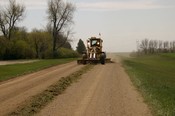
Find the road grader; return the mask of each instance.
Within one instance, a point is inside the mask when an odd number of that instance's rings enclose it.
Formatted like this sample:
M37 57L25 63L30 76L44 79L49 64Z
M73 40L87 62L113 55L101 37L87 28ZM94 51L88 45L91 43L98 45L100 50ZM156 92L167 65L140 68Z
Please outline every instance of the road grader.
M82 58L78 60L77 61L78 64L95 64L100 63L104 65L106 63L111 62L111 59L110 58L106 58L106 53L102 51L102 46L103 40L100 38L92 37L88 39L87 42L87 50L82 54Z

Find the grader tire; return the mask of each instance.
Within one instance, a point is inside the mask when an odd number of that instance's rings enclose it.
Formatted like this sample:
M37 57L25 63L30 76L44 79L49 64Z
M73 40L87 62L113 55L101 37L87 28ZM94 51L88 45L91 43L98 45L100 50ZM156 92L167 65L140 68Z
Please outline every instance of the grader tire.
M87 64L86 60L83 60L83 63L81 64L86 65Z
M100 62L103 66L105 63L105 57L103 56L101 56L100 61Z

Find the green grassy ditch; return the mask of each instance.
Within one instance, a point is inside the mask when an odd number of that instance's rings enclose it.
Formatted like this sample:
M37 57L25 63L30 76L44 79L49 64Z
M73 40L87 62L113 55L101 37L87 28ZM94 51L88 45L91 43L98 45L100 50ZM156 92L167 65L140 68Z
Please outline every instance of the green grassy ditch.
M43 108L57 96L64 92L71 84L78 81L81 77L81 75L85 73L91 69L92 69L93 65L88 65L84 67L80 70L66 77L62 77L59 81L47 88L46 90L39 94L35 96L32 97L34 98L30 99L32 100L26 101L25 105L21 106L20 106L16 109L17 110L9 114L9 116L31 116L35 114L41 110Z
M76 59L71 58L68 58L66 59L56 59L40 60L32 63L18 64L4 65L0 66L0 82L3 81L14 78L18 76L25 75L23 74L28 74L32 72L34 72L47 68L60 64L62 64L70 62Z
M142 94L144 96L145 100L152 108L153 115L160 116L175 116L175 54L167 53L169 54L162 54L146 56L142 56L135 58L125 59L123 62L125 68L134 84Z

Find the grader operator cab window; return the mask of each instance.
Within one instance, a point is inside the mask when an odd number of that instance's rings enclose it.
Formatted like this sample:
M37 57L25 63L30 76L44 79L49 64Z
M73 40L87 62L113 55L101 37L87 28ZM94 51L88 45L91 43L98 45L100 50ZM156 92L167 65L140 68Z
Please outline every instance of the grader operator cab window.
M100 44L100 42L98 40L94 39L95 40L91 40L91 44L92 48L94 46L99 46Z

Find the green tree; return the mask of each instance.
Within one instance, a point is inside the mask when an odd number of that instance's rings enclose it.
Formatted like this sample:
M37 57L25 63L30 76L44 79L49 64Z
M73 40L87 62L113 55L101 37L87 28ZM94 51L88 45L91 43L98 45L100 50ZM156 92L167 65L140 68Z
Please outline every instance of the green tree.
M13 41L14 39L21 40L25 40L26 41L28 37L28 35L27 28L25 27L16 27L15 30L14 36L12 37Z
M30 41L31 45L34 49L36 54L36 58L44 58L45 56L46 51L48 50L51 45L50 46L51 37L49 33L47 32L45 32L41 30L34 29L30 34L29 39L29 43Z
M63 48L72 49L72 47L70 43L71 42L67 42L62 46Z
M6 46L7 41L4 37L0 36L0 58L1 60L4 59L4 55L6 51L6 48L7 44Z
M79 41L77 45L77 52L81 54L85 51L86 51L86 48L83 41L80 39L79 40Z
M32 49L30 47L28 43L26 42L28 41L22 40L18 40L14 43L13 48L14 49L10 51L12 51L12 57L13 55L12 59L26 59L33 58L33 54L34 54Z

